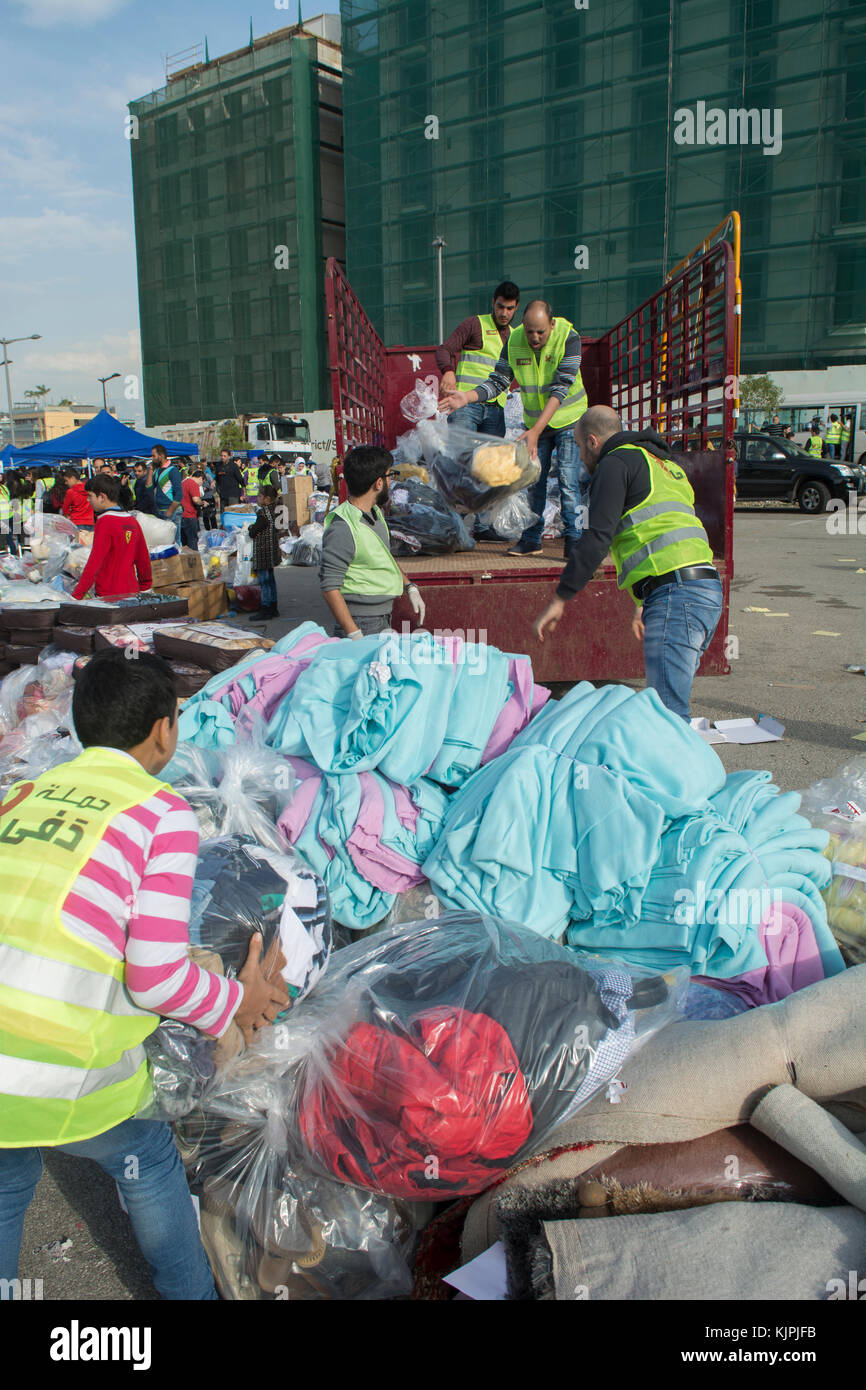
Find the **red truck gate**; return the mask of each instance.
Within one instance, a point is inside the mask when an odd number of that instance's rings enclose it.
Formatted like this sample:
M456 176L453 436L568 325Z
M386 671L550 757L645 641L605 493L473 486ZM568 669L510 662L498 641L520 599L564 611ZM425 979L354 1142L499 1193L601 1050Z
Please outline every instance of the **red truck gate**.
M723 241L684 269L600 339L583 338L582 373L590 404L611 404L631 430L653 428L666 439L693 483L696 510L707 530L723 585L724 607L719 626L701 664L699 674L727 674L726 644L733 561L733 462L730 450L737 371L734 261L730 246ZM423 591L428 629L464 632L469 640L485 640L503 650L529 653L537 679L547 682L642 677L642 649L631 633L632 599L617 588L613 564L608 560L570 605L554 637L541 644L532 636L532 622L549 601L563 566L561 542L545 542L543 557L506 557L504 544L479 543L472 552L400 561ZM326 295L337 454L341 456L355 444L374 443L391 448L410 427L398 405L418 377L438 376L433 347L384 346L335 259L326 268ZM395 625L412 618L408 604L401 600L394 606Z

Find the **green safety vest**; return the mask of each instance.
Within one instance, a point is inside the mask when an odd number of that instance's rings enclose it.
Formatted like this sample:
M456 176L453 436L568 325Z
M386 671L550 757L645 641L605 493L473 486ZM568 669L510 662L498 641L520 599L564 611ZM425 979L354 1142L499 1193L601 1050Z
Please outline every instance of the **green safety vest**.
M823 454L823 441L820 436L810 435L805 447L812 456L820 458Z
M257 467L250 465L244 470L245 482L245 496L248 498L253 497L257 497L259 493L259 486L258 471Z
M845 422L840 424L840 436L841 442L846 443L850 440L851 434L851 428L849 423Z
M659 459L639 445L622 445L642 453L649 466L651 486L648 496L636 507L625 513L618 524L611 546L619 587L628 589L636 603L640 603L633 593L634 585L651 576L662 575L685 566L713 563L713 555L705 529L694 512L694 494L685 472L672 461Z
M325 517L324 526L328 527L335 516L339 516L349 525L355 544L355 555L348 567L341 591L344 596L398 596L403 593L404 583L400 569L387 547L373 529L363 521L361 510L348 501L341 504ZM374 507L373 514L376 519L384 521L384 515L378 507Z
M522 325L510 334L507 350L508 360L520 389L524 415L524 425L528 430L536 423L548 402L551 386L557 369L564 355L565 345L574 325L562 318L557 318L547 342L536 356L528 341ZM587 397L579 369L575 380L549 424L550 429L559 429L573 425L587 410Z
M71 1143L99 1135L137 1113L151 1091L142 1041L158 1026L159 1016L134 1005L125 987L125 961L68 931L61 919L62 906L77 877L98 846L111 820L166 787L132 760L112 749L90 748L74 760L11 788L0 808L0 896L4 908L0 924L0 1148Z
M456 375L458 390L472 390L481 383L487 381L506 349L492 315L487 314L478 316L482 334L482 344L480 348L461 352ZM491 400L486 404L504 406L507 393L503 392Z
M828 425L826 433L826 439L828 444L835 444L840 442L842 429L841 423L837 420L835 423L831 421Z
M0 485L0 524L8 525L11 521L13 513L13 507L9 491L8 486L4 485Z

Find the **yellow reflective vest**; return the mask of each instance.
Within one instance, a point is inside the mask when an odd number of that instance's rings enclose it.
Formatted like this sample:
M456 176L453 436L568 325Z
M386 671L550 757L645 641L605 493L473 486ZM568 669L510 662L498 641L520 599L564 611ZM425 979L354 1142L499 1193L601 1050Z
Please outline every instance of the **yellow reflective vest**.
M713 556L706 532L694 509L694 494L684 470L671 460L658 458L640 445L623 445L619 448L637 449L648 462L651 485L649 494L638 506L625 513L618 524L611 546L619 587L628 589L638 604L633 587L650 576L662 575L685 566L713 564Z
M556 318L549 338L537 355L529 344L523 325L511 332L508 342L507 353L509 364L520 389L524 415L524 425L528 430L537 422L549 400L551 387L558 367L565 353L565 346L574 325L562 318ZM579 369L576 377L548 426L554 430L573 425L587 410L587 395L583 385L581 373Z
M481 383L487 381L506 349L497 326L491 314L477 316L482 334L482 347L475 349L462 351L456 374L457 388L462 391L472 390ZM507 393L503 392L486 404L504 406Z
M101 1134L135 1114L148 1097L150 1084L142 1041L159 1025L158 1015L135 1006L125 987L125 961L66 929L61 918L62 907L81 870L93 854L113 818L146 800L165 784L150 776L136 761L115 750L99 746L29 782L13 785L0 806L0 1020L0 1148L77 1142Z

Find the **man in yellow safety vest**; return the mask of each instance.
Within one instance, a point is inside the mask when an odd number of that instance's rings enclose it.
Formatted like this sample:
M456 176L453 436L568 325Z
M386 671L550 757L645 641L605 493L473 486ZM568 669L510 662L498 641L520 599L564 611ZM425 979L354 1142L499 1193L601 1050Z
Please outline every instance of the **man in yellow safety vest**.
M832 458L839 459L840 455L840 447L842 428L838 415L832 412L826 433L826 442L828 449L828 456Z
M178 729L175 675L160 657L114 650L96 653L76 681L71 717L84 753L10 789L0 806L0 1199L0 1299L14 1295L24 1218L42 1171L43 1147L94 1160L117 1182L158 1291L167 1300L203 1300L217 1297L177 1147L168 1123L139 1116L152 1098L144 1043L164 1014L220 1038L235 1021L249 1040L288 1003L288 991L278 976L270 983L259 966L262 938L256 936L237 981L204 969L189 957L188 921L198 847L198 823L189 805L158 777L176 749Z
M691 686L701 657L713 637L722 609L722 586L705 529L695 513L693 491L684 470L671 457L667 443L652 431L624 432L617 413L605 405L588 409L575 428L581 452L591 473L588 527L574 549L557 586L555 596L534 625L535 635L543 642L564 616L566 603L588 584L610 549L619 587L629 592L638 608L631 623L636 638L643 641L647 685L656 690L664 705L688 721Z
M465 318L436 351L436 362L441 374L440 392L443 396L456 390L469 391L489 379L506 348L512 330L511 323L519 303L519 289L513 282L505 280L494 290L490 313ZM467 404L452 414L448 423L461 426L476 433L504 437L506 429L504 415L506 392L501 392L494 399Z
M554 316L550 303L536 299L525 308L522 325L511 333L505 351L488 379L469 391L455 391L443 394L440 407L448 413L475 401L484 402L505 390L516 380L520 388L525 429L521 437L541 466L540 480L529 490L528 503L536 518L508 553L518 555L540 555L547 495L547 480L555 450L556 454L562 512L566 559L583 529L588 475L575 440L574 426L588 406L580 370L581 350L580 335L566 318Z

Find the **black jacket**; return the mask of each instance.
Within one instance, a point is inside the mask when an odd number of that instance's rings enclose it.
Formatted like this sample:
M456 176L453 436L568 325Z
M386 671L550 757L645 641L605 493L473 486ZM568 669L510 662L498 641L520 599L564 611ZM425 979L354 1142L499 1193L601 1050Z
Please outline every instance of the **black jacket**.
M656 456L670 458L670 451L666 442L651 429L637 433L619 432L605 442L591 479L589 490L589 523L574 548L557 587L557 596L562 599L570 599L586 586L607 554L617 527L623 514L640 504L649 494L651 486L649 467L642 455L632 449L623 449L622 445L644 445Z
M217 488L220 499L223 504L236 502L240 500L245 487L245 480L235 459L233 457L225 466L217 464Z

